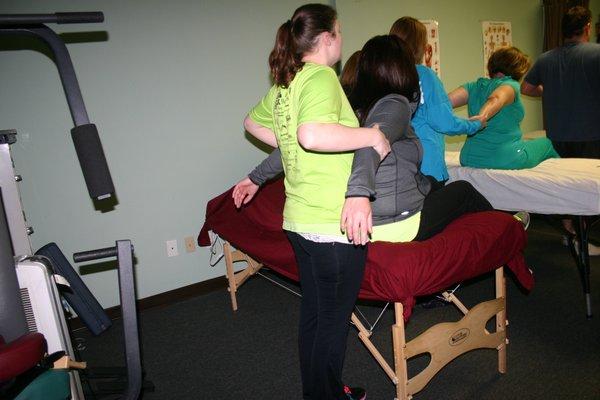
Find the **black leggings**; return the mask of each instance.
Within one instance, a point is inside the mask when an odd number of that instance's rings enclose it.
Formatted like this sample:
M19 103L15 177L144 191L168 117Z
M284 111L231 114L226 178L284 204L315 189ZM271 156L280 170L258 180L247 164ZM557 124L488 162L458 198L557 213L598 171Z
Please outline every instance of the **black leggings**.
M429 194L425 197L421 213L419 230L414 240L419 241L425 240L440 232L453 221L462 215L467 213L493 210L492 206L486 198L480 193L467 181L456 181L443 186L433 186Z
M358 295L366 264L367 246L356 246L352 244L332 243L315 243L294 232L286 232L292 245L298 266L302 295L299 328L299 350L303 395L303 399L317 400L348 399L343 390L342 373L349 327L349 320Z
M572 142L552 141L553 146L559 155L563 158L581 158L600 159L600 140L593 140L595 141Z

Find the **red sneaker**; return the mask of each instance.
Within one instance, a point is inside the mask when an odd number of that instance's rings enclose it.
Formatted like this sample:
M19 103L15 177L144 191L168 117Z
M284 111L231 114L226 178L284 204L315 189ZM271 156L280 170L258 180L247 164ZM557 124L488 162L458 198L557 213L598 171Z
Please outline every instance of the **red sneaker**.
M344 392L349 400L364 400L367 398L365 390L361 388L357 387L351 388L347 386L344 386Z

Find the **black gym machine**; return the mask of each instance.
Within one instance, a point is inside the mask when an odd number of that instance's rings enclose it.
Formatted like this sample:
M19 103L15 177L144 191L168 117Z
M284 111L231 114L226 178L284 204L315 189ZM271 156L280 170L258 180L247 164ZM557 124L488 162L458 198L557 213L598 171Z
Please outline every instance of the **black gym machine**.
M45 345L48 352L63 352L73 360L74 354L62 305L63 297L57 288L57 282L69 286L70 297L64 297L84 321L86 310L94 310L87 315L89 321L98 322L93 327L98 333L110 327L110 321L84 284L54 244L47 245L34 255L28 236L34 231L27 225L17 185L22 178L15 173L10 147L18 138L15 130L0 131L0 366L9 365L15 370L14 359L24 362L24 339L39 339L41 332L45 337ZM72 12L74 13L0 15L0 37L32 37L41 40L48 46L58 70L74 125L71 135L90 197L98 204L115 201L115 191L96 126L90 123L69 53L61 37L45 25L49 23L64 24L98 23L105 21L102 12ZM118 263L119 289L125 343L127 386L121 398L131 400L139 398L142 386L142 369L136 308L135 284L133 266L133 246L129 240L119 240L114 247L81 252L74 255L74 262L92 261L116 256ZM85 398L78 372L73 371L69 374L71 399L80 400ZM3 389L11 385L12 381L0 379L0 398ZM58 271L71 278L66 280L58 275ZM34 357L31 362L35 365L40 363ZM96 392L93 398L101 398Z

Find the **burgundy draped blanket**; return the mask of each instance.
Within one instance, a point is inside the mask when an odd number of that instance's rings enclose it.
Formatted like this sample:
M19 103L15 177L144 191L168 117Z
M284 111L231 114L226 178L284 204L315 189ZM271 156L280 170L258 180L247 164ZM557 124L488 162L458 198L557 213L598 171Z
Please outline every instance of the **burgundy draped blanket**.
M494 270L502 265L507 266L525 289L530 290L534 283L533 277L526 265L523 255L527 237L522 225L506 213L492 211L465 215L452 223L441 233L426 241L399 243L377 242L369 244L367 264L359 298L403 303L405 320L409 317L416 297L440 292L455 284ZM249 204L237 210L231 197L231 189L210 201L207 205L205 222L198 237L198 245L205 246L210 244L208 231L211 230L240 250L277 272L298 282L298 274L293 251L282 229L282 213L285 197L282 179L264 186Z

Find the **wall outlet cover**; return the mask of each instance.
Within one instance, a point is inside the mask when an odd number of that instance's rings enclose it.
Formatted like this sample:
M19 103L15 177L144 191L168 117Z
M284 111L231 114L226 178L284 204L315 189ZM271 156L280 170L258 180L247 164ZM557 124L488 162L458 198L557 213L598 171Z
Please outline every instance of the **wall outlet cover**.
M167 256L170 257L179 256L177 244L177 240L168 240L166 242Z
M194 238L195 237L189 236L184 238L186 251L189 253L194 252L196 249L196 244Z

